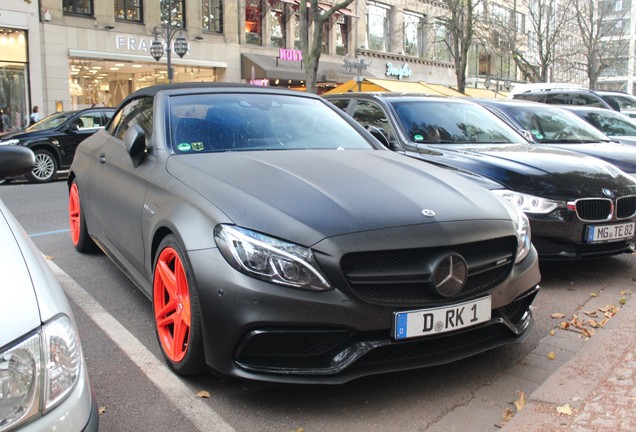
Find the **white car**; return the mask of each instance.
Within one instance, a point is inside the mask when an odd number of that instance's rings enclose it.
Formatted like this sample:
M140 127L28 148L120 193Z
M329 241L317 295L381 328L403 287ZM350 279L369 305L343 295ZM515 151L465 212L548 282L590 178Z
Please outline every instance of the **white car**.
M0 318L0 432L18 431L97 431L99 420L95 395L90 384L78 333L70 306L61 287L58 283L42 255L4 204L0 200L0 273L3 277L0 283L0 296L3 306ZM35 162L34 153L26 147L14 146L0 147L0 177L20 175L32 170Z

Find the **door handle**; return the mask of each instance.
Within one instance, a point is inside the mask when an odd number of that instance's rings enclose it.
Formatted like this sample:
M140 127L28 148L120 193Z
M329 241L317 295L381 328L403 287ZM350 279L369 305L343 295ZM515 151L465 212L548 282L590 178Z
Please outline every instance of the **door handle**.
M106 158L104 153L100 153L98 157L101 164L102 162L102 164L106 163Z

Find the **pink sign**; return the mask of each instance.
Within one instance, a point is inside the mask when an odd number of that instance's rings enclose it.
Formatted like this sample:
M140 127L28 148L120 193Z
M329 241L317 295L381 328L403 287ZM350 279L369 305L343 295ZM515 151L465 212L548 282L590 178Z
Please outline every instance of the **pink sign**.
M302 50L286 49L281 48L280 50L279 48L279 58L283 60L288 60L292 61L301 62L302 60Z

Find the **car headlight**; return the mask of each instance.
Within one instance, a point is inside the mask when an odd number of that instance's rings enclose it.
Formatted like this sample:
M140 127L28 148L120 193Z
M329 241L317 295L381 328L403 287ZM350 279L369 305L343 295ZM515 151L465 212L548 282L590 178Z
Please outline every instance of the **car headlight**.
M493 192L503 197L517 206L524 212L538 214L548 214L557 208L559 202L535 196L508 190L503 190L493 190Z
M0 140L0 145L15 145L19 144L20 141L17 139L10 139L8 140Z
M63 315L48 323L24 340L0 352L0 432L10 429L39 413L45 414L64 400L73 389L79 379L81 368L81 351L78 333L70 318Z
M235 226L227 225L218 225L214 231L215 241L225 259L236 269L250 276L271 282L292 287L316 291L323 291L331 288L330 284L315 260L313 252L308 248L281 240L273 238L263 234Z
M531 229L529 219L519 206L515 205L510 201L502 197L502 193L496 193L497 196L501 198L501 202L508 211L513 222L517 239L517 249L515 263L521 262L529 253L531 249ZM499 191L491 191L494 192L501 192Z

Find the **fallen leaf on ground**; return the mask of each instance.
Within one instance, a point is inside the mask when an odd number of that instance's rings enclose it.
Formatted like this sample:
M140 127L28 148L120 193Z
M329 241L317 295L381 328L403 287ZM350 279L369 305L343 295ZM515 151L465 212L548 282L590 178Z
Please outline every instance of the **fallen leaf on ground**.
M505 423L511 420L514 416L514 412L509 408L505 408L502 416Z
M555 331L553 328L549 333L550 336L554 336L555 335Z
M589 295L592 297L597 297L598 295L598 293L594 293L594 292Z
M625 305L627 301L628 300L624 297L623 297L619 299L619 303L622 305Z
M551 360L555 360L556 358L556 354L553 352L549 352L547 356L548 359Z
M517 411L518 412L525 406L526 402L526 395L524 391L518 391L519 398L514 404Z
M597 317L598 315L597 311L593 310L594 311L584 311L584 315L585 314L591 317Z
M561 313L554 313L550 316L553 318L557 319L561 319L565 317L565 314Z
M101 415L105 413L106 411L106 407L104 406L100 407L99 406L98 413Z
M562 406L557 406L556 409L559 414L569 415L570 416L573 414L571 406L568 404L566 404Z
M208 391L202 390L198 392L197 393L197 397L202 398L210 398L211 396L211 395Z

